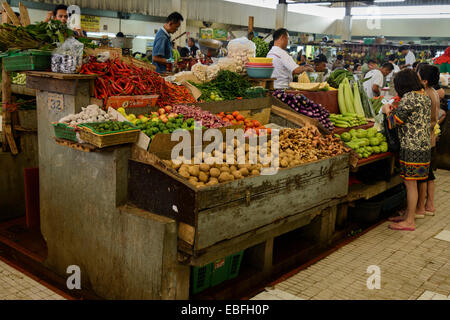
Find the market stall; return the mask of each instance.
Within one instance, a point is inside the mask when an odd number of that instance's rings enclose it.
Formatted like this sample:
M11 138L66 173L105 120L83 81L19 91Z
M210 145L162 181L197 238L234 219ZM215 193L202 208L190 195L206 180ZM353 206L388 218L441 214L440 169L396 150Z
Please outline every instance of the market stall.
M41 261L44 266L63 277L69 264L81 266L82 285L105 299L178 299L233 298L272 276L288 269L345 236L349 228L347 210L356 201L372 198L401 183L389 168L386 181L376 181L372 184L351 182L354 168L385 170L382 164L391 154L378 152L370 158L371 150L384 142L376 130L359 131L361 116L332 117L325 101L323 107L295 91L289 102L278 98L279 91L269 92L271 80L263 77L249 78L250 62L258 48L242 40L232 44L227 58L209 66L196 64L188 74L181 73L187 83L162 77L147 67L117 59L90 56L72 72L64 72L72 66L67 58L53 63L54 70L26 71L26 87L19 90L36 94L38 143L40 230L46 246ZM196 134L202 136L209 129L218 129L223 142L229 129L242 131L243 142L231 138L233 163L226 164L214 161L224 159L229 146L221 144L221 149L206 153L207 142L195 140ZM183 164L171 155L178 141L171 141L175 131L183 131L192 140L180 156L185 160L200 159L206 163ZM247 163L251 156L252 138L262 143L253 149L261 153L253 163ZM279 159L275 172L266 175L271 159ZM344 122L353 125L337 134L334 129ZM265 81L269 86L255 86L255 81ZM244 153L239 158L237 146L242 146Z

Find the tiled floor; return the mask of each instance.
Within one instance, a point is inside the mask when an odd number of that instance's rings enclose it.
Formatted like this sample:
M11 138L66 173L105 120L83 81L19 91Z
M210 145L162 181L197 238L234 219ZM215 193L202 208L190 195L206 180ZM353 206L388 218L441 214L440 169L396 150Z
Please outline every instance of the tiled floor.
M275 289L291 294L302 299L332 300L337 299L349 300L360 299L406 299L413 300L418 299L425 300L450 299L450 171L437 170L436 175L436 215L417 220L415 232L403 231L396 231L388 229L388 222L382 224L370 231L321 260L282 282L275 285ZM380 289L368 289L367 283L369 278L375 274L366 272L369 266L378 267L380 272ZM269 291L253 297L254 300L267 299Z
M0 300L65 300L65 298L49 289L21 272L17 270L0 260Z

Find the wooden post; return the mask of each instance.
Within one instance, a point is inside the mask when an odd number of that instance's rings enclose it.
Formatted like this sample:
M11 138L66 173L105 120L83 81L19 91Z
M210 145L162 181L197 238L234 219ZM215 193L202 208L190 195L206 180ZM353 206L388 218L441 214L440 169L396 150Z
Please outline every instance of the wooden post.
M5 104L10 103L11 101L11 83L10 74L4 70L4 66L2 64L2 147L3 151L7 151L7 144L9 144L11 151L14 155L18 154L17 147L15 143L12 131L11 120L11 113L6 111ZM3 8L6 8L2 12L2 23L10 23L10 18L7 12L7 8L11 9L7 3L3 3ZM16 17L14 13L14 17Z
M28 12L27 7L20 2L19 2L20 20L22 26L28 26L30 23L29 13Z
M251 32L253 32L254 24L254 18L253 16L249 16L248 26L248 30L249 34Z
M21 25L19 19L11 8L7 2L3 2L2 4L3 8L6 12L7 15L12 22L15 26L19 26Z

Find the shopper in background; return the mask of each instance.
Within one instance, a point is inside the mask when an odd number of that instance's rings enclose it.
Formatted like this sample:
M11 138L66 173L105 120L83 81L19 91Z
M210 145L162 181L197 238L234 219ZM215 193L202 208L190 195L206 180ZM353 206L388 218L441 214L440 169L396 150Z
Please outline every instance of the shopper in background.
M199 50L195 43L195 39L191 37L188 40L188 41L189 55L192 57L196 57L197 50Z
M53 19L53 20L57 20L61 22L62 24L66 25L69 17L67 11L68 7L65 5L60 4L62 5L57 5L53 11L49 11L47 14L46 19L45 17L44 22L48 22ZM86 32L80 29L74 29L75 34L76 36L80 35L87 36Z
M389 229L411 231L415 231L415 218L418 201L418 196L417 181L425 181L428 179L431 156L431 131L430 127L431 117L431 100L425 93L422 85L416 73L410 69L406 69L399 72L394 78L394 84L396 92L401 99L397 108L393 108L393 106L388 104L383 106L382 112L386 114L388 123L390 128L398 127L398 134L400 142L399 161L400 159L400 175L403 179L407 190L407 208L405 214L395 217L390 218L389 220L395 222L389 225Z
M433 87L439 83L439 78L440 72L438 67L427 64L423 64L419 66L417 73L425 89L425 92L431 100L431 124L430 128L431 142L431 161L428 179L418 184L419 192L417 209L416 213L416 217L425 217L425 215L433 216L435 212L434 199L435 186L434 182L435 178L433 171L436 171L436 142L435 127L439 120L440 100L438 93Z
M401 54L405 55L405 63L402 67L401 65L401 69L408 68L412 69L413 67L413 65L416 60L414 53L410 50L408 46L401 46L398 50Z
M387 82L391 82L393 76L400 71L400 69L396 63L396 56L394 55L390 55L388 58L388 62L392 64L394 68L390 74L386 76L386 80Z
M361 64L357 63L354 65L353 72L361 72L362 67Z
M380 96L381 92L381 88L383 87L384 82L384 78L391 73L394 68L392 64L388 62L383 64L381 68L372 70L367 73L364 78L368 80L363 83L363 87L365 91L369 98L374 98L372 97ZM369 61L369 66L374 63L371 61Z
M272 78L277 78L274 82L274 89L289 88L289 83L293 81L293 74L299 74L305 71L313 71L312 67L306 66L298 66L292 57L286 51L289 39L289 35L287 29L282 28L275 31L273 35L273 45L267 55L267 58L272 58L272 62L274 67L274 70L272 74Z
M314 63L314 68L315 72L320 72L324 73L322 82L323 81L326 81L329 76L331 73L331 72L327 66L328 61L326 56L324 54L320 54L315 58Z
M159 73L163 73L167 71L167 65L173 58L173 49L170 37L170 35L176 32L180 26L183 20L183 16L177 12L173 12L168 16L164 25L160 28L155 37L153 49L152 54L152 59L153 63L156 67L156 71Z
M344 67L343 56L341 55L337 55L337 57L335 61L332 66L332 71L333 71L339 68L342 68L347 69Z

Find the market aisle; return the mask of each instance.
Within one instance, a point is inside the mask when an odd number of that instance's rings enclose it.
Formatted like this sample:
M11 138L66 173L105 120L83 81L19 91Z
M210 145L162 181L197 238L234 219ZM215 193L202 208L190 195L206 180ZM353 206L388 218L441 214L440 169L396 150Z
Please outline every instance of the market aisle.
M26 275L0 260L0 300L65 300L65 298L49 289Z
M437 179L436 196L437 215L433 217L426 216L425 219L416 220L416 232L398 231L388 229L388 221L382 224L334 252L328 256L284 281L275 285L277 299L280 299L280 290L302 299L343 299L347 300L360 299L450 299L450 171L438 170L436 175ZM381 278L381 288L372 290L367 289L366 281L372 275L365 271L370 265L379 266ZM255 297L252 300L262 300L270 298L270 288Z

